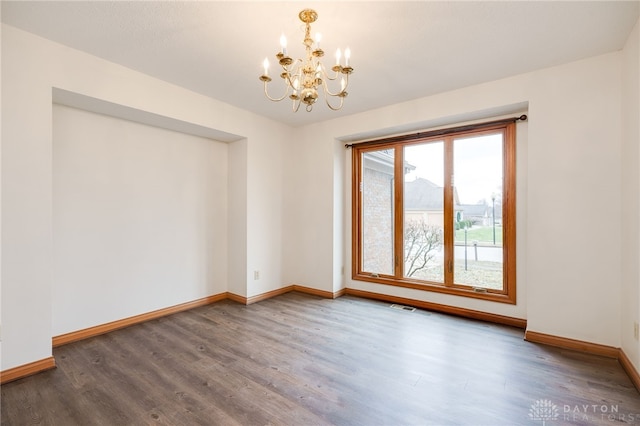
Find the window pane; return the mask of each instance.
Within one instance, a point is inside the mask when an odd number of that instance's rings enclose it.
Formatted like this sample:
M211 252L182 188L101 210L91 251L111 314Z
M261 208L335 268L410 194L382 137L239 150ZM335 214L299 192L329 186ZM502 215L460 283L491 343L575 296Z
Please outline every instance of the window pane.
M394 255L393 244L394 222L393 218L394 202L394 151L390 150L370 151L362 154L362 184L361 188L362 194L362 268L364 272L392 275L394 274Z
M443 227L444 223L444 155L443 142L432 142L404 147L405 172L404 187L404 277L412 278L444 283L444 273Z
M480 288L503 290L503 244L502 221L503 149L502 133L454 140L454 219L455 223L454 282Z

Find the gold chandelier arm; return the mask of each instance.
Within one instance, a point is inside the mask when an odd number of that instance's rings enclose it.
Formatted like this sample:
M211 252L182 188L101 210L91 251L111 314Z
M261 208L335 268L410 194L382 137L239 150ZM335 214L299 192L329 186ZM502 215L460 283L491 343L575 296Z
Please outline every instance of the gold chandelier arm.
M332 110L335 111L339 110L343 107L344 99L346 96L346 92L342 92L344 93L344 96L336 96L339 97L340 101L339 105L336 107L332 106L329 100L330 98L329 96L325 96L325 102L328 107Z
M298 111L301 104L301 100L298 98L293 98L292 101L292 110L295 114Z
M331 70L333 71L333 76L329 74L329 73L324 65L319 61L318 60L319 67L320 65L322 75L324 79L331 81L335 81L336 80L343 75L342 73L335 71Z
M300 90L300 87L296 88L294 82L297 77L298 82L298 86L302 84L303 75L302 68L302 60L298 59L295 63L300 62L300 64L294 65L287 67L283 66L283 72L281 76L285 81L288 87L286 88L291 88L294 93Z
M345 97L346 95L346 90L348 87L349 82L348 75L347 73L345 76L344 74L344 87L341 87L339 91L335 92L335 93L330 91L327 83L326 80L323 80L322 85L325 98L332 97Z
M272 101L276 101L277 102L283 100L288 94L289 90L289 86L288 84L285 88L285 91L282 97L276 98L271 97L268 93L268 91L267 87L268 81L265 80L264 83L264 93L267 98Z

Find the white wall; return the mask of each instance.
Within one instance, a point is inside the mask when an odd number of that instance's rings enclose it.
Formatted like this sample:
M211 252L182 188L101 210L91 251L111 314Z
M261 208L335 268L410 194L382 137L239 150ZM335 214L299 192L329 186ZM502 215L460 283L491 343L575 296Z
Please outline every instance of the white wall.
M0 362L1 364L2 352L2 337L1 324L2 316L1 312L2 308L2 290L1 292L2 284L1 278L2 276L2 262L0 262ZM0 201L2 198L2 170L1 166L2 162L1 158L2 156L2 138L0 137ZM0 43L0 93L2 93L2 44ZM2 210L0 207L0 235L2 235ZM0 119L0 136L2 134L2 120ZM2 106L0 101L0 118L2 118ZM2 259L2 249L0 243L0 259ZM2 8L0 7L0 22L2 14L1 11ZM0 26L0 40L1 42L1 32L2 30Z
M267 144L257 141L250 141L248 148L247 177L248 181L247 192L247 234L248 238L247 247L247 297L258 295L284 286L282 263L283 208L284 186L284 170L287 165L285 160L287 140L284 136ZM258 273L258 278L253 274Z
M346 168L346 164L350 162L350 157L347 159L346 150L343 144L338 142L333 144L334 153L333 190L334 195L333 202L333 264L332 291L335 293L346 287L345 283L346 273L346 261L345 252L347 249L345 246L347 239L345 236L348 228L351 233L351 227L346 228L346 218L345 214L347 207L351 205L351 198L336 196L342 193L347 194L348 192L344 190L347 179L350 183L349 175L345 173ZM349 253L352 251L348 249Z
M1 365L2 353L2 332L1 328L2 324L2 290L1 292L2 284L2 263L0 260L0 363ZM0 136L0 201L2 198L2 139ZM0 93L2 93L2 43L0 42ZM2 104L0 101L0 135L2 135ZM2 235L2 210L0 207L0 235ZM2 244L0 244L0 259L2 259ZM2 29L0 25L0 41L2 36ZM0 22L2 14L1 11L2 8L0 7Z
M11 44L12 31L3 25L2 32L2 187L2 335L2 370L51 356L52 197L51 96L51 86L42 74L42 64L36 59L41 52L36 51L28 58L22 58L22 52L28 48L22 39Z
M230 214L228 216L229 251L228 256L228 291L232 293L243 297L247 297L247 277L249 273L247 266L247 246L248 242L247 229L247 139L230 143L228 157L229 183L228 202Z
M615 53L557 67L534 74L532 84L529 131L529 231L528 322L530 330L618 347L620 346L619 323L621 233L619 226L621 204L620 179L620 54Z
M284 277L287 283L305 286L329 292L334 291L333 281L335 268L334 244L342 244L341 237L336 242L334 231L334 167L333 138L321 133L329 138L318 143L305 134L308 128L304 127L293 131L288 153L289 160L285 172L286 189L283 201L284 207L283 251Z
M240 194L221 201L241 211L228 210L229 239L239 244L229 244L228 251L233 255L252 250L246 261L228 262L228 267L246 267L243 271L233 271L233 291L243 286L242 279L252 273L254 265L279 265L282 258L280 248L282 196L282 169L271 168L275 158L260 156L272 146L277 157L289 132L288 127L176 86L2 24L2 204L2 318L2 371L51 356L53 285L53 198L52 89L58 96L77 95L88 108L104 109L131 119L142 118L157 121L156 126L222 134L232 142L228 150L229 168L239 165L241 169L228 174L228 194ZM203 294L203 287L182 292L146 293L150 300L143 306L129 307L131 312L148 307L168 307L184 302L189 295ZM283 285L282 267L267 267L262 276L264 286L251 292ZM259 209L260 215L247 216L248 208ZM216 278L227 266L222 265L220 271L210 272ZM216 294L219 289L209 282L208 287ZM272 196L263 196L262 190L270 191ZM248 167L255 168L260 173L251 173ZM61 331L70 325L60 325Z
M54 271L52 301L53 334L58 335L144 313L175 304L227 292L227 145L224 143L54 104L53 111L53 239Z
M622 283L621 306L621 346L625 353L638 370L640 370L640 342L633 337L633 322L640 322L640 162L640 19L636 25L623 50L622 67L622 215L621 223L622 237Z
M518 125L518 201L517 236L518 289L516 306L449 295L361 282L351 280L350 210L345 208L345 243L346 287L406 297L527 319L529 330L619 347L620 255L621 233L618 225L620 216L620 53L614 53L492 82L305 127L299 131L301 145L314 155L299 157L298 175L292 189L298 198L287 208L296 209L305 222L295 222L287 232L297 236L295 258L287 259L288 265L297 264L297 283L312 284L330 292L340 285L317 276L313 271L331 270L335 281L342 264L329 256L311 256L318 247L329 252L336 234L330 231L312 237L304 223L313 223L317 229L335 229L342 226L330 212L335 204L350 197L350 157L345 157L346 170L333 156L335 139L350 140L443 125L521 109L528 105L529 122ZM340 168L346 183L341 191L335 191L331 172Z

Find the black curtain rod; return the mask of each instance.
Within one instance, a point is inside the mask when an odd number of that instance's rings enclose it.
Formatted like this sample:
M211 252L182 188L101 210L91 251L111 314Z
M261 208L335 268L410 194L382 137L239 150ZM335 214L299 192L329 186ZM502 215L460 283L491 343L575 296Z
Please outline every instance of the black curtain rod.
M502 119L488 122L472 124L455 127L422 132L406 135L391 137L351 144L345 144L346 149L353 147L354 145L371 144L376 144L382 142L392 142L398 140L403 140L403 141L427 138L461 132L476 130L497 125L520 121L526 121L528 117L524 114L520 116Z

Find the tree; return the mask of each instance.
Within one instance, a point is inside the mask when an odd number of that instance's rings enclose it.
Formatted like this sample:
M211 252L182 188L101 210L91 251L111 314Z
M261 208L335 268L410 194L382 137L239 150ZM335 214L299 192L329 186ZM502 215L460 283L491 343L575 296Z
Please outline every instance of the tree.
M443 231L441 227L430 225L422 219L418 220L406 221L404 233L404 251L405 277L411 277L419 271L426 269L442 246L443 242Z

